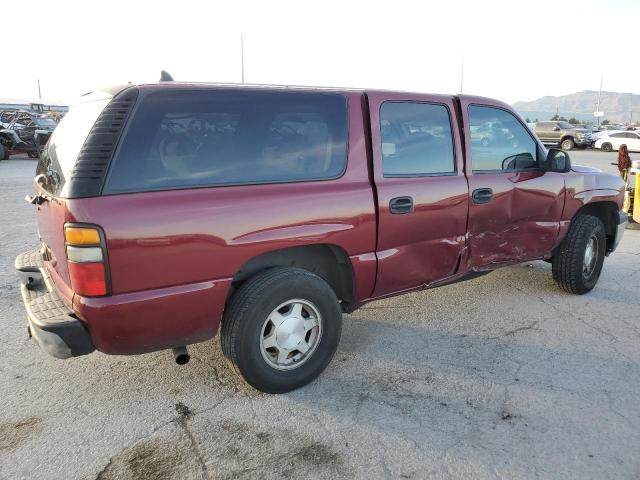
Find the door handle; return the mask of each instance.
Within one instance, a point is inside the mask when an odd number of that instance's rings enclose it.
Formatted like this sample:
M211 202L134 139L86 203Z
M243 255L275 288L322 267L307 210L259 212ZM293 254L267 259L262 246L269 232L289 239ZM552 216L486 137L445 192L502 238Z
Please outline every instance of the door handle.
M493 196L493 192L491 188L480 188L474 190L472 194L472 199L474 204L483 204L488 203L492 200Z
M409 195L404 197L398 197L391 199L389 205L389 209L391 214L402 214L411 213L413 210L413 199Z

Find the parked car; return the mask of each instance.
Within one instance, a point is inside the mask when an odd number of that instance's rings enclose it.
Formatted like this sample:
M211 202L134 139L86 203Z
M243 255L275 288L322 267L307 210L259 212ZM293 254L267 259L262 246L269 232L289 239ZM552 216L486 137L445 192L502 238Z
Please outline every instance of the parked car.
M502 266L540 259L551 261L554 279L562 290L583 295L596 286L606 256L616 249L625 228L622 178L572 164L566 151L545 148L507 104L486 98L382 91L200 84L162 83L117 87L85 96L59 124L42 155L35 172L34 195L27 199L36 207L41 247L16 257L30 333L45 351L62 359L94 352L128 355L172 348L178 364L188 361L187 346L220 335L223 353L248 384L265 392L278 393L296 389L318 376L332 359L339 342L343 312L352 312L369 301L474 278ZM475 142L470 132L495 126L506 131L509 142Z
M614 150L617 151L622 144L626 144L629 151L640 152L640 133L633 131L616 131L612 132L607 132L607 134L599 137L593 147L609 152Z
M589 130L575 127L569 123L564 121L545 121L536 123L535 132L539 139L546 145L558 145L564 150L571 150L577 146L585 148L592 144Z
M9 119L9 123L0 129L0 159L8 159L11 153L27 153L30 158L38 158L39 154L51 135L57 124L52 118L38 114L24 111L18 111L9 116L4 117Z
M13 117L18 112L14 110L6 110L0 112L0 128L4 128L9 125Z

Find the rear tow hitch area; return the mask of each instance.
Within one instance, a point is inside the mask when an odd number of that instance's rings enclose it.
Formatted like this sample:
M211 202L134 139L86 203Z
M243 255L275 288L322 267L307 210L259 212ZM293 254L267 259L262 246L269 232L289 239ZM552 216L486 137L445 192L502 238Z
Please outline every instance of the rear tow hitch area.
M33 250L22 254L17 257L14 265L20 278L22 299L27 312L28 322L28 333L39 345L44 351L57 358L66 358L88 354L95 349L88 331L83 321L77 318L75 314L58 293L43 265L43 258L41 250Z

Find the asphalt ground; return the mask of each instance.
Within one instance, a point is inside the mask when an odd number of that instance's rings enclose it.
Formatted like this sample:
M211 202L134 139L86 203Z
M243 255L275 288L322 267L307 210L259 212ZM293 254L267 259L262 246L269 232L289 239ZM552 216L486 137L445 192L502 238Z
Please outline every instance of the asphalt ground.
M218 338L191 347L192 362L177 367L169 351L130 357L109 356L99 353L65 361L49 357L27 338L18 282L12 267L15 255L37 245L34 209L22 199L29 191L36 162L24 158L0 162L0 466L0 479L103 479L300 478L639 479L640 470L640 231L628 229L618 251L607 258L599 285L586 296L572 296L555 288L549 263L535 262L502 269L476 280L375 302L345 317L342 339L337 355L322 376L307 387L285 395L265 395L244 386L223 360ZM573 162L614 170L615 153L572 151Z

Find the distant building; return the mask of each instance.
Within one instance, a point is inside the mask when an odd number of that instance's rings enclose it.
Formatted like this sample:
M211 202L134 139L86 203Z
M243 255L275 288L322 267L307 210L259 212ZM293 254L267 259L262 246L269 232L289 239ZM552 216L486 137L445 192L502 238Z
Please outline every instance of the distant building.
M69 111L69 106L58 103L49 103L41 101L37 101L31 102L27 100L10 100L2 99L0 102L0 111L7 110L27 110L41 112L56 112L65 113Z

